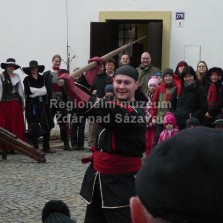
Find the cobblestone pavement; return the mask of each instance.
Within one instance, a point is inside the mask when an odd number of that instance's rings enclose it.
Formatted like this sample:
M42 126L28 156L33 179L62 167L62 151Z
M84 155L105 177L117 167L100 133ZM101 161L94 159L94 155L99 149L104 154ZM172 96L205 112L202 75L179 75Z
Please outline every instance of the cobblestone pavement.
M2 161L0 156L0 222L9 223L41 223L41 212L45 203L51 199L60 199L67 203L70 208L72 217L76 218L78 223L83 222L86 204L80 197L79 193L84 173L88 165L82 165L80 159L91 154L86 150L82 151L66 151L62 150L62 144L59 142L54 142L52 147L57 149L57 153L53 154L46 154L46 163L39 163L21 154L8 155L8 160Z

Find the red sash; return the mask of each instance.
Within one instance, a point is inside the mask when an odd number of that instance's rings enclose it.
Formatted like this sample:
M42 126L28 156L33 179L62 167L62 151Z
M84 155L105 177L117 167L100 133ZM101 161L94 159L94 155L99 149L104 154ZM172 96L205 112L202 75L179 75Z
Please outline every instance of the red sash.
M125 173L136 172L141 168L142 164L141 158L135 157L130 157L122 156L105 152L94 151L92 155L84 159L82 159L82 163L86 163L92 161L94 169L99 172L105 174L120 174Z

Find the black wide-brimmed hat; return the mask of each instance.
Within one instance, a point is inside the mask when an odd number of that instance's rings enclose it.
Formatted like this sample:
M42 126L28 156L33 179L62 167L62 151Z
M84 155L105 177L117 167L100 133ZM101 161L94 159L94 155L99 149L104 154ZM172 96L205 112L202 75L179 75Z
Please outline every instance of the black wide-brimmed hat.
M15 67L15 70L19 68L20 68L20 66L16 64L16 60L13 58L8 58L6 61L6 63L1 63L1 67L2 69L6 69L7 66L10 65Z
M29 62L29 67L24 67L22 68L25 74L26 73L28 75L32 74L31 73L31 69L36 68L34 67L38 67L38 72L41 73L44 71L45 67L44 65L38 65L38 62L35 60L33 60Z
M44 129L42 129L39 123L32 123L29 127L27 131L26 131L24 135L30 140L37 140L37 139L47 133L46 132Z

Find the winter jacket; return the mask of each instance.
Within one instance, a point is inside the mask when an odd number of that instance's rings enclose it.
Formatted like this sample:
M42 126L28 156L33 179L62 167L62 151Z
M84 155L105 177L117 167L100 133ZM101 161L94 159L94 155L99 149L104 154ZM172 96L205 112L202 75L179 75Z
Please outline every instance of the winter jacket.
M164 141L165 140L166 140L175 135L179 132L179 129L175 128L174 128L170 131L169 131L165 129L162 131L159 137L159 139L158 143L160 143Z
M160 71L160 69L156 67L150 65L146 68L141 65L140 66L136 68L139 74L139 81L140 85L142 88L143 93L146 95L148 91L148 82L151 77L158 71Z
M174 83L170 85L166 85L166 83L162 83L162 84L158 86L154 94L152 102L152 117L157 117L157 122L158 124L162 124L163 123L163 119L166 114L167 110L168 112L170 108L170 100L174 91L175 91L176 87L175 83Z
M187 87L183 86L181 86L181 91L178 97L177 94L177 90L175 90L172 96L171 101L171 107L170 111L174 114L175 118L176 116L177 124L181 130L182 129L186 128L186 121L191 117L195 117L200 121L205 113L207 112L207 97L205 91L205 90L198 80L196 80L195 83Z

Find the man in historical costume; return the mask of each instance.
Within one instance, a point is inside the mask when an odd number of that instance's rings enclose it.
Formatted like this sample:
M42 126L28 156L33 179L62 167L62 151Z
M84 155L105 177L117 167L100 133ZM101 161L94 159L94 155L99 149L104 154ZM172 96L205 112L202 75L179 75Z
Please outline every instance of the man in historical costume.
M56 116L57 122L60 128L60 135L61 139L64 143L64 148L62 149L69 151L74 150L70 147L69 142L69 135L68 114L67 106L66 105L68 101L68 97L65 91L62 87L58 85L58 77L63 73L68 71L64 69L60 69L61 61L62 59L60 55L54 55L52 59L52 69L47 71L43 73L49 93L50 93L50 97L51 111L53 118ZM49 140L50 139L50 135L48 135Z
M56 152L55 150L50 148L48 137L50 133L50 131L54 126L53 118L52 117L50 107L50 96L46 86L46 82L44 78L40 73L44 72L45 66L43 65L39 65L37 61L33 60L29 62L29 67L23 67L23 71L29 76L26 76L23 82L24 84L25 95L26 99L25 104L26 104L25 109L28 126L28 132L30 129L30 138L34 146L34 147L38 148L38 139L41 135L36 134L42 130L43 140L43 151L46 153L51 153Z
M79 83L75 83L71 76L67 74L63 74L60 78L65 81L65 88L73 100L77 103L82 102L86 103L85 113L86 115L95 117L95 121L103 127L98 139L98 144L96 148L92 149L93 155L81 161L91 163L87 170L82 184L81 193L82 198L87 202L87 206L85 219L85 223L91 222L92 223L109 223L113 222L120 223L131 223L129 203L130 197L135 195L135 177L141 166L141 160L145 147L145 137L146 123L144 110L136 106L135 93L138 88L138 73L135 68L129 65L124 65L117 69L114 75L113 83L115 96L118 100L115 102L93 96L83 91L82 85L89 87L92 85L100 67L99 64L97 67L87 71ZM93 58L93 61L97 61L100 64L100 58Z
M16 60L13 58L6 59L6 63L1 63L1 68L5 70L0 75L0 127L1 127L11 132L16 135L21 139L24 140L25 125L24 121L23 110L24 96L23 89L20 77L17 73L13 72L21 67L16 64ZM4 145L0 144L0 150L2 150L2 159L6 159L7 155L6 154L6 150L10 150L11 153L14 153L14 149L9 147L5 149Z

